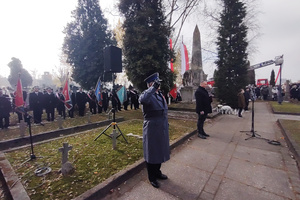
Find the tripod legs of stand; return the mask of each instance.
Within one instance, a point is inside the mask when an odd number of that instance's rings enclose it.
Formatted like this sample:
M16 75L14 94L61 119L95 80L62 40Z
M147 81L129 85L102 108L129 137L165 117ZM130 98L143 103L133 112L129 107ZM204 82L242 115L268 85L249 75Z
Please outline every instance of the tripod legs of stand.
M256 131L252 130L250 131L239 131L242 132L246 132L246 135L247 135L251 136L245 139L246 140L253 138L256 138L254 137L259 138L261 138L261 135L257 134ZM247 134L248 133L253 133L251 134Z
M117 137L116 135L116 139L121 136L123 137L127 144L128 144L128 142L124 136L122 132L118 126L116 122L113 122L103 130L94 140L95 141L103 134L111 138L112 138L111 136L106 134L105 131L107 130L113 125L114 127L113 131L117 130L115 128L116 126L117 128L120 133Z

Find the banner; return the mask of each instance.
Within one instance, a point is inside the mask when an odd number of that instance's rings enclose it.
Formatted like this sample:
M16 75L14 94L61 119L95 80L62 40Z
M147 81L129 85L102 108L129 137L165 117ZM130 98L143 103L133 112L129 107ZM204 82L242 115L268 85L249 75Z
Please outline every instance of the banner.
M127 94L126 90L124 86L123 86L117 91L117 95L121 103L122 105L123 103L123 102L127 100Z
M173 61L173 59L171 59L170 62L170 68L172 72L174 72ZM170 37L170 49L172 52L172 40Z
M100 76L99 78L96 85L95 90L95 95L98 102L102 101L101 94L101 85Z
M184 46L183 42L181 45L181 74L182 76L185 72L185 71L189 70L189 62L187 49L185 44Z
M177 89L176 84L175 84L172 90L169 92L173 99L176 99L177 95Z
M67 74L66 80L62 93L63 94L65 99L64 103L66 108L68 109L66 110L71 110L73 106L72 103L69 92L69 83L68 76Z
M15 105L16 107L20 107L24 106L24 101L23 97L22 84L20 78L20 76L17 83L17 86L15 94Z

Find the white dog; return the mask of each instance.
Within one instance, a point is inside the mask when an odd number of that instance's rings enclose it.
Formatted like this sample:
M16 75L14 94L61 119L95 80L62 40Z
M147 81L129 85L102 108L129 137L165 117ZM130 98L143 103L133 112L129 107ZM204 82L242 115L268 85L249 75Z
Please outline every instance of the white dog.
M230 106L226 105L222 106L224 105L218 105L217 108L217 112L221 113L222 114L234 114L234 112L232 108Z

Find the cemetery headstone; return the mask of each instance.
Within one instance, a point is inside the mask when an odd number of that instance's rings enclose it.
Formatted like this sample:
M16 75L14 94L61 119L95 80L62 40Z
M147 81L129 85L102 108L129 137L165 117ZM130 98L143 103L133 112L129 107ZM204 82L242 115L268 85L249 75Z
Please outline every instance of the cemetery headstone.
M24 137L25 136L26 126L26 122L25 124L24 120L20 120L19 129L20 127L20 137Z
M59 148L59 152L62 152L62 164L61 171L64 176L69 174L73 172L74 171L74 167L72 165L68 160L68 153L72 148L73 147L68 145L70 144L66 143L63 143L63 147Z
M63 129L62 123L63 125L63 120L61 116L58 116L57 120L59 129Z
M91 123L91 113L89 112L85 115L87 115L87 118L88 122L86 123Z

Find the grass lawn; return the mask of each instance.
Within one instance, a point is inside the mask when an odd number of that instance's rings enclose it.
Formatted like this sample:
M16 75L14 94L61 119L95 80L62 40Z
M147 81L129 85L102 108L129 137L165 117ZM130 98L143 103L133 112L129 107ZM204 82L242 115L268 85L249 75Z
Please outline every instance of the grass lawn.
M281 120L282 122L282 126L291 133L291 134L293 138L300 147L300 121L292 120Z
M123 111L116 113L116 117L124 117L126 121L117 124L127 139L129 144L126 143L122 137L118 137L116 150L112 150L112 140L108 137L102 134L97 141L93 141L102 131L106 127L90 130L80 134L62 138L34 146L35 156L40 157L33 161L25 162L29 157L30 153L30 148L26 148L6 153L7 158L18 175L31 199L45 199L71 199L76 197L100 183L121 170L132 164L143 157L142 146L142 140L135 137L126 136L126 134L131 133L138 135L142 135L142 128L143 122L141 109L137 110L133 110ZM196 129L196 122L185 120L169 119L170 142L175 140L183 135ZM68 142L73 148L69 153L69 160L75 168L75 173L65 177L58 173L61 166L61 154L58 150L64 142ZM37 167L49 166L52 170L50 173L42 177L35 176L34 172ZM107 135L113 132L111 128L106 131Z
M274 111L274 112L291 113L296 113L300 114L300 104L298 103L299 104L287 102L282 102L282 104L277 104L279 103L275 101L271 101L269 102L272 107Z

